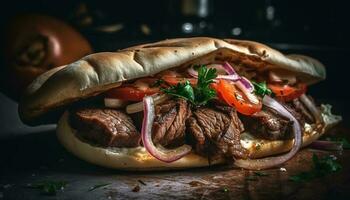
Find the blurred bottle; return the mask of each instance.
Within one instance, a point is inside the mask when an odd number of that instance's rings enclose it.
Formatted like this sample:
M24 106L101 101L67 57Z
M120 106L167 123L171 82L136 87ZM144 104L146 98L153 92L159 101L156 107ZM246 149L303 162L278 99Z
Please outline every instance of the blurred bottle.
M168 0L167 4L168 16L167 22L164 27L166 33L169 33L169 36L173 37L186 36L212 35L213 27L212 18L213 10L213 0Z

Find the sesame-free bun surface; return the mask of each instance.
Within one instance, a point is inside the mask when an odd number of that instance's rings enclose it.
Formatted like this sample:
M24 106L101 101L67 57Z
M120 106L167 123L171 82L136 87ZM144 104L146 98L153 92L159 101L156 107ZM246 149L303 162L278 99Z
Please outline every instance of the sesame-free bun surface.
M308 84L324 79L326 75L324 66L318 61L310 57L298 55L285 55L265 45L256 42L228 39L224 40L220 39L204 37L197 37L195 38L182 38L166 40L154 43L140 45L114 52L106 52L91 54L71 64L47 72L37 78L28 88L19 105L19 113L23 122L32 125L36 125L44 123L43 119L47 118L47 114L51 112L56 111L74 102L94 96L104 92L112 88L120 86L123 81L130 80L151 75L169 69L192 63L201 63L215 59L228 59L233 62L252 67L262 71L274 68L281 68L298 74L298 78Z

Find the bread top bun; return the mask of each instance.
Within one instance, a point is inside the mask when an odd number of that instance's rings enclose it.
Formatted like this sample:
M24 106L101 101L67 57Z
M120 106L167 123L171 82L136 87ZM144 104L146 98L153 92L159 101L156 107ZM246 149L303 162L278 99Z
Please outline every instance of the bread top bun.
M105 148L99 147L83 142L79 139L76 136L75 130L70 127L68 120L69 113L65 112L60 119L57 126L57 136L62 145L69 151L81 159L96 165L116 169L142 171L164 170L201 167L225 163L225 158L212 159L210 165L207 158L191 153L184 157L172 163L166 163L158 160L149 154L144 147L130 148ZM273 141L260 139L255 138L253 135L245 132L241 136L241 144L249 153L249 158L257 158L269 156L289 151L293 145L293 140L277 140ZM306 124L303 139L303 146L305 146L316 140L327 130L339 122L341 118L330 113L330 107L322 105L322 116L325 123L323 127L318 127L316 132L315 127Z
M216 58L229 59L234 62L249 66L254 67L258 70L268 70L274 68L281 68L298 74L298 78L309 84L316 82L325 78L325 67L318 61L309 57L297 55L284 55L278 51L257 42L235 40L229 39L225 40L203 37L196 38L185 38L166 40L154 43L141 45L114 52L107 52L92 54L66 66L62 66L59 70L54 69L45 73L36 79L28 88L19 105L19 113L23 122L28 124L35 125L42 124L47 115L76 101L100 94L109 89L120 86L123 81L148 76L169 69L193 63L202 63Z

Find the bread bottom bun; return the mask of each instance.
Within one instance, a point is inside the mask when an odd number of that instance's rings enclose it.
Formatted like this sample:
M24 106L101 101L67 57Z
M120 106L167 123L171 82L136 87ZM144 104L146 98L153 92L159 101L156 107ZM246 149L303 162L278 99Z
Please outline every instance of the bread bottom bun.
M158 160L149 154L144 147L130 148L104 148L91 145L82 141L76 137L75 130L71 128L68 121L69 113L65 112L60 119L57 126L57 136L62 145L69 151L81 159L97 165L109 168L134 171L147 171L162 170L179 169L201 167L225 163L225 159L221 158L214 160L213 159L209 165L207 158L191 153L176 161L171 163L166 163ZM278 140L274 141L257 139L251 134L247 133L243 133L241 137L241 144L248 150L250 158L258 158L282 153L290 150L294 140ZM330 112L330 107L322 106L323 110L323 114L322 115L325 122L325 126L321 127L317 133L310 125L305 125L305 133L303 137L303 146L307 145L319 138L326 130L340 121L340 117L332 115Z

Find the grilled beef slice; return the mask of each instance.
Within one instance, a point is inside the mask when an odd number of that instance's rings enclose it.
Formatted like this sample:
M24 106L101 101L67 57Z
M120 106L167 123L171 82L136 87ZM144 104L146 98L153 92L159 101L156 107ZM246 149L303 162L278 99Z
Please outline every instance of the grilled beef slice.
M281 116L274 110L268 107L264 107L260 112L256 113L251 116L241 116L242 121L247 131L253 134L258 137L271 140L285 139L289 139L293 137L292 132L292 122L288 119ZM287 103L279 102L281 104L295 117L300 124L302 129L304 128L305 121L309 123L314 123L314 120L312 116L302 103L297 98L291 102Z
M193 111L193 115L187 120L188 131L189 133L195 141L195 151L200 154L207 154L211 155L219 153L231 158L236 157L245 157L246 153L240 143L240 135L243 130L243 126L237 115L236 111L230 107L221 107L211 108L203 107L197 109Z
M153 133L152 137L155 144L160 144L166 147L174 147L179 146L185 143L185 131L186 127L185 123L189 116L190 116L191 112L189 105L184 99L177 99L175 100L171 100L159 105L156 105L155 112L155 118L152 129Z
M101 109L97 108L86 108L82 109L79 109L73 112L72 113L70 118L72 127L77 130L78 137L103 147L134 147L139 146L140 140L140 134L135 127L131 118L122 112L112 109L105 108Z
M288 119L284 118L277 114L274 110L267 107L263 107L263 108L260 112L256 113L251 116L242 116L241 118L247 131L255 135L255 136L263 138L272 140L283 139L290 137L290 133L292 129L292 123Z

